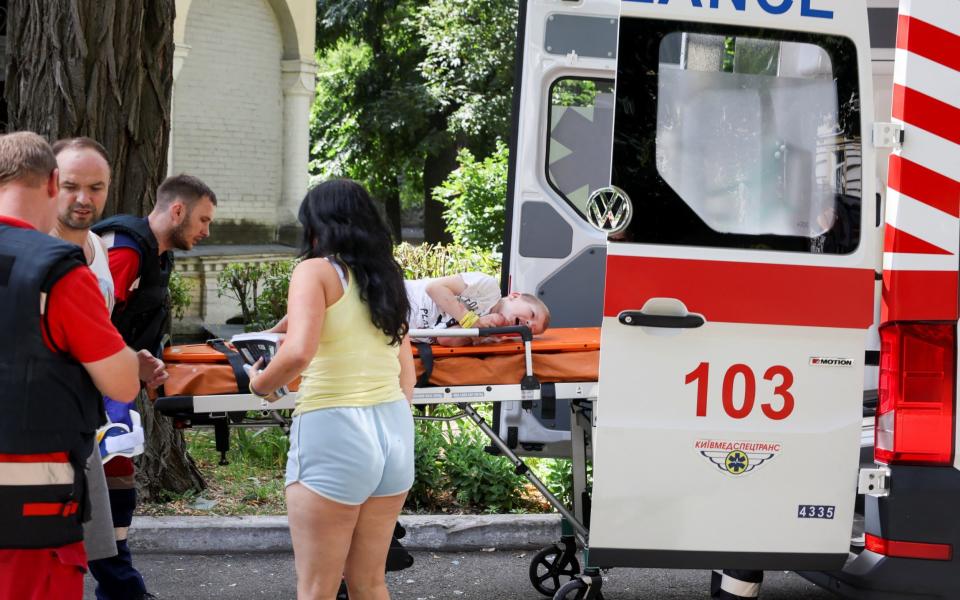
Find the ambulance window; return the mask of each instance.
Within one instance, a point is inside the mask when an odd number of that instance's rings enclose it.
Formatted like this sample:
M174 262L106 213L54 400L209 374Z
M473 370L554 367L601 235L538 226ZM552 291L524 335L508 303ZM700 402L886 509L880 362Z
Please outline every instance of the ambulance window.
M613 119L614 91L613 81L608 79L567 78L555 80L550 89L550 106L548 111L550 130L546 156L546 171L549 185L584 216L586 203L591 191L609 185Z
M841 254L854 251L859 243L860 209L860 129L855 46L845 38L810 34L625 19L621 25L612 183L625 190L634 202L634 217L623 239L638 242Z

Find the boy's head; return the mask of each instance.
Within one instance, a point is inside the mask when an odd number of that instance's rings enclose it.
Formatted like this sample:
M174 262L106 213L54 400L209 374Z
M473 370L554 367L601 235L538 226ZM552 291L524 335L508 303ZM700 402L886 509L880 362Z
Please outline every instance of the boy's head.
M538 298L532 294L513 292L501 300L491 311L503 315L506 319L508 326L519 325L525 325L530 328L533 334L542 334L550 325L550 312L546 305Z

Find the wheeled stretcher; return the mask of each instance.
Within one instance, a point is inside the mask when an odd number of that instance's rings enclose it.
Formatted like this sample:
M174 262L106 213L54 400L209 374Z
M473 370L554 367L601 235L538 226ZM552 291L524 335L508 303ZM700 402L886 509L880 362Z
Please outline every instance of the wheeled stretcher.
M542 593L551 597L560 585L560 579L576 560L577 536L585 544L589 519L589 497L586 478L593 408L597 395L600 336L599 328L553 329L534 340L525 326L481 330L411 331L411 337L432 337L436 335L463 335L516 336L492 343L461 347L421 344L413 345L418 378L413 405L456 404L461 412L444 420L470 418L493 442L488 451L506 456L564 517L564 535L559 544L544 549L534 557L530 567L531 583ZM249 393L241 358L220 339L203 344L167 347L164 356L170 376L154 405L158 411L174 419L180 429L198 425L214 426L222 465L229 447L229 427L237 426L289 425L288 418L277 412L294 408L299 381L289 385L291 393L271 405ZM574 507L565 507L528 468L519 454L529 452L573 459ZM494 421L492 426L475 410L476 403L494 403ZM438 419L432 416L415 415L416 419Z
M418 380L414 405L472 402L495 402L495 428L511 449L565 457L570 455L569 401L594 398L599 365L599 328L572 328L552 330L530 342L530 369L523 340L519 338L509 341L456 348L425 344L414 344ZM241 414L251 411L273 411L294 408L295 393L271 405L249 394L240 361L220 339L208 343L168 347L163 354L170 376L157 403L158 410L174 418L183 428L195 424L242 424ZM298 381L289 388L296 393Z

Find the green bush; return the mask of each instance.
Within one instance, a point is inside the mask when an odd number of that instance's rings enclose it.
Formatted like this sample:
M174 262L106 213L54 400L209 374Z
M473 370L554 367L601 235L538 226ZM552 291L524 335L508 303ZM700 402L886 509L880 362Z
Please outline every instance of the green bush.
M287 303L290 280L297 261L293 260L287 260L281 262L269 264L264 270L262 281L262 290L255 303L256 315L249 330L262 330L271 328L287 314Z
M434 245L428 244L414 245L403 243L394 247L394 255L404 272L405 279L415 279L430 278L475 271L499 277L501 265L501 257L498 253L454 245Z
M566 506L573 506L573 485L572 464L570 459L557 458L559 459L541 459L539 463L539 472L544 483L550 492ZM592 485L592 463L587 463L586 484L589 489Z
M415 480L406 500L406 505L414 510L421 511L435 510L442 505L445 486L445 473L443 467L443 454L446 442L440 423L424 421L416 422L415 448Z
M446 450L444 465L451 489L460 505L493 513L509 512L527 505L523 497L526 479L515 472L513 464L505 458L491 455L484 450L487 441L483 434L470 424L455 432Z
M191 291L195 282L184 277L180 272L174 271L171 275L168 286L170 294L173 317L177 320L182 319L191 302Z
M505 226L505 201L507 190L507 179L509 151L507 145L498 140L493 154L479 162L468 149L461 150L457 158L459 167L451 173L445 181L432 192L434 199L445 205L444 217L447 223L447 230L453 237L454 243L465 247L489 250L499 249L502 243Z
M232 443L243 463L260 468L285 468L289 446L289 436L278 427L267 427L252 431L246 428L238 427L234 429L234 437Z
M297 260L284 260L279 262L263 263L229 263L218 276L218 295L232 297L240 307L243 321L248 331L267 329L271 327L285 315L289 282Z

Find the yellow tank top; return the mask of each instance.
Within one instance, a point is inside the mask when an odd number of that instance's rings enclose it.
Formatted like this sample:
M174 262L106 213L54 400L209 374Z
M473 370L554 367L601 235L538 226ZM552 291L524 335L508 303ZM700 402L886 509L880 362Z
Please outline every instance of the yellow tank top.
M320 343L316 354L303 374L294 414L301 414L320 409L338 407L363 407L400 400L404 397L399 382L400 369L399 346L390 346L388 337L372 323L368 306L361 300L352 272L348 271L349 280L343 296L327 308L321 333Z

